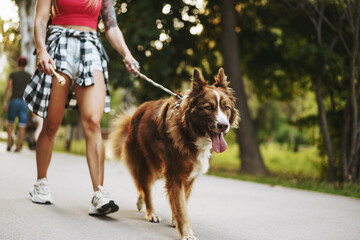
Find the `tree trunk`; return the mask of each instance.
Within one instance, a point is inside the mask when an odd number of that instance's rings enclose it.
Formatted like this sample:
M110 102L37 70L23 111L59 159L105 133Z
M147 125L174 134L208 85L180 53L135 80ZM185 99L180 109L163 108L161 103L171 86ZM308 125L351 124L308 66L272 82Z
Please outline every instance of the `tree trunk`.
M325 146L328 158L329 168L329 179L332 183L336 181L336 169L335 162L332 145L327 123L326 113L321 94L321 87L323 76L324 62L323 60L321 64L320 64L318 72L316 78L316 90L315 90L318 109L318 113L320 126L321 131L323 135Z
M357 140L356 147L357 145L356 152L357 172L357 183L360 184L360 146L360 118L358 118L358 126L357 124L358 130L357 129L358 135ZM359 50L358 59L358 67L357 78L356 95L356 100L358 103L360 96L360 58L360 52Z
M349 142L351 136L350 132L352 117L351 109L350 104L351 100L349 96L346 104L344 112L342 124L342 128L340 144L340 154L341 174L342 172L341 181L351 181L350 172L351 167L349 165L350 158L348 155L350 154L349 145L348 140ZM359 164L360 146L360 118L358 117L357 130L357 135L355 139L356 140L355 144L355 163L358 165L355 168L357 179L358 180L354 179L360 183L360 168ZM359 102L360 94L360 84L359 77L357 77L356 92L356 96L355 103ZM358 59L358 69L360 69L360 53L357 57Z
M318 69L314 78L316 99L318 110L319 123L325 146L326 153L328 157L329 173L329 180L334 183L337 179L335 159L327 122L326 112L321 93L321 90L324 73L325 63L326 60L322 54L321 49L323 44L322 37L322 30L323 18L325 7L325 2L320 0L319 5L316 4L312 6L319 12L314 15L310 14L302 5L300 5L305 13L313 24L316 32L316 40L318 52L318 56L317 56L319 64L316 69ZM335 47L338 37L336 36L332 41L331 45L329 46L329 50L331 50ZM310 0L307 2L311 2Z
M19 15L20 23L19 25L21 37L21 55L27 58L28 64L25 69L27 71L32 74L35 70L36 64L36 58L33 54L34 48L35 50L35 45L33 39L33 25L35 10L35 6L36 0L15 0L19 10Z
M356 181L357 167L356 145L357 139L357 134L358 126L357 128L358 120L358 106L356 98L356 86L355 88L356 75L357 57L359 53L359 38L360 16L360 1L356 0L354 4L354 26L353 41L353 45L352 52L350 58L350 103L352 115L351 128L350 145L349 160L349 165L350 181Z
M344 114L343 118L341 135L340 142L340 157L341 177L341 181L343 181L347 180L348 172L348 159L347 155L348 147L348 139L350 127L350 122L351 118L350 113L350 106L348 101L347 103L344 110Z
M219 3L220 7L222 32L221 39L221 48L224 68L230 82L230 86L235 90L235 94L237 98L236 104L240 112L241 119L239 127L236 131L237 140L240 146L241 172L252 174L266 174L267 171L260 153L255 127L252 121L247 103L246 93L245 95L244 85L241 73L238 40L237 36L235 32L236 22L235 5L233 0L220 0Z

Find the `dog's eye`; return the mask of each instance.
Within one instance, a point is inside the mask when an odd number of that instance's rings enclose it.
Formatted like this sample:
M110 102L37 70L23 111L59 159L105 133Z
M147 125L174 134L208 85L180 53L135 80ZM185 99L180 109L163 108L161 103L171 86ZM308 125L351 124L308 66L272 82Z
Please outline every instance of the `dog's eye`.
M212 109L212 106L205 106L204 109L211 111L212 111L213 107Z

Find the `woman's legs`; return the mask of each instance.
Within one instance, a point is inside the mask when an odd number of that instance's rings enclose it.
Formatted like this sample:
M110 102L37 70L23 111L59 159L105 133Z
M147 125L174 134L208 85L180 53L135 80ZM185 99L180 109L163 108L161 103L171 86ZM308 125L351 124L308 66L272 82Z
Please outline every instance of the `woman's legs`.
M26 127L22 126L19 126L18 129L18 137L17 141L16 148L17 151L21 150L23 140L25 136L26 131ZM8 150L9 152L12 145L13 145L13 141L12 136L13 128L14 124L12 123L8 123L7 127L8 141Z
M10 151L13 144L13 132L15 119L17 115L17 106L15 100L11 100L8 107L8 112L7 121L8 119L6 130L7 130L8 138L7 151Z
M105 156L104 145L101 133L101 125L100 127L101 120L105 106L105 99L106 93L104 77L102 71L94 70L94 85L86 87L76 86L74 87L79 107L82 127L84 131L86 143L86 155L94 192L98 190L98 186L103 185L104 177L104 162Z
M8 122L7 125L7 130L8 138L7 145L7 149L9 152L13 144L12 134L13 130L13 123Z
M19 126L18 129L18 137L16 146L16 150L14 151L20 151L22 147L23 140L25 136L26 132L26 127L24 126Z
M86 155L94 192L89 211L89 215L104 215L115 212L119 209L110 195L103 187L104 175L104 160L105 156L103 140L102 138L100 125L105 105L106 88L103 73L95 69L94 74L94 85L87 87L75 86L75 90L78 103L80 110L81 123L85 134L86 144Z
M48 113L47 118L44 119L43 126L42 130L37 140L36 149L37 173L37 179L47 178L47 172L50 162L56 133L61 123L63 117L66 101L71 80L65 74L60 74L66 78L66 84L63 86L58 85L56 77L53 78L52 90L51 91L51 96L48 109Z
M63 117L65 106L66 101L71 80L66 75L62 74L66 79L66 84L63 86L58 85L56 77L53 78L53 82L51 92L50 102L49 102L47 118L44 121L43 127L36 144L36 151L37 173L37 180L33 187L30 189L29 193L33 202L35 203L48 204L52 204L53 202L49 185L46 178L47 176L47 172L50 162L56 133L61 123Z
M28 108L26 103L22 99L18 99L16 100L18 107L18 132L17 139L16 150L14 151L18 152L21 151L22 145L26 132L26 127L28 120Z

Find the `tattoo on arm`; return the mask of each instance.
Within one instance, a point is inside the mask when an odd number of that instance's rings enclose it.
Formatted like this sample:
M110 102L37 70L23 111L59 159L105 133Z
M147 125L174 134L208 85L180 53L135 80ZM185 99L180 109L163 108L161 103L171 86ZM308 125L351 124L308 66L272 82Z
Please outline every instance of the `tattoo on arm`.
M112 27L116 27L117 25L117 21L114 7L113 0L103 0L101 11L101 14L103 22L105 26L105 30L107 31L108 30Z

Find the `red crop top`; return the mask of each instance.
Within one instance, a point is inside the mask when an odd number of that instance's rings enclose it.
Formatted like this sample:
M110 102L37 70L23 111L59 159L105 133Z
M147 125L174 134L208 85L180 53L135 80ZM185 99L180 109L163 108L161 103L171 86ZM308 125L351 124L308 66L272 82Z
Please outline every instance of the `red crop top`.
M95 29L97 28L97 22L102 4L102 0L98 0L98 4L95 12L91 7L87 7L88 3L88 0L56 0L56 5L55 12L52 17L52 25L67 25L86 26Z

